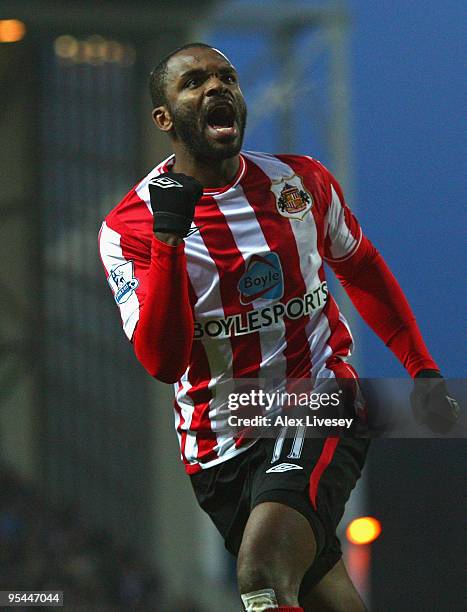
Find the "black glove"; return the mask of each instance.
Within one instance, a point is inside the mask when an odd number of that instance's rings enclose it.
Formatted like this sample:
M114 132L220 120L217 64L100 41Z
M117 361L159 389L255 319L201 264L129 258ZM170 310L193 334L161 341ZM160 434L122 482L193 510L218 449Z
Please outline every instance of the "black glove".
M154 232L160 232L173 233L182 238L187 236L194 216L195 205L202 196L203 187L195 178L179 173L172 173L168 172L151 179L149 185L150 199L154 217Z
M436 370L422 370L416 376L414 382L414 388L410 395L410 399L415 420L420 424L426 424L433 432L444 434L449 432L458 420L460 413L460 407L457 401L450 396L443 376Z

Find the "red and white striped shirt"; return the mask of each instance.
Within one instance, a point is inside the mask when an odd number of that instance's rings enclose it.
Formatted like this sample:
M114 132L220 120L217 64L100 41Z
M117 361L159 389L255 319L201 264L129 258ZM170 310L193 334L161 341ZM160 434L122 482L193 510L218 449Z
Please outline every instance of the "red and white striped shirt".
M327 288L323 263L327 261L345 280L363 259L374 262L379 255L363 234L358 222L345 203L339 185L323 165L310 157L241 152L239 171L233 181L222 189L205 189L195 211L193 232L185 240L179 256L186 257L189 296L194 328L193 341L188 366L175 385L175 424L186 469L189 474L213 466L238 454L253 444L255 440L239 439L225 433L228 394L232 391L232 379L255 378L281 380L332 376L351 353L352 338L348 325ZM153 219L148 183L175 163L173 155L151 171L120 203L107 217L102 226L99 241L101 257L121 314L124 330L129 339L133 338L148 292L147 278L154 252ZM388 345L404 327L410 327L413 316L410 311L396 312L393 277L385 288L381 283L373 288L377 304L362 315ZM420 337L414 338L411 346L404 344L406 367L412 372L433 365ZM385 314L375 313L384 302L389 309L390 322ZM159 324L176 325L176 321L166 320ZM167 287L154 288L163 296Z

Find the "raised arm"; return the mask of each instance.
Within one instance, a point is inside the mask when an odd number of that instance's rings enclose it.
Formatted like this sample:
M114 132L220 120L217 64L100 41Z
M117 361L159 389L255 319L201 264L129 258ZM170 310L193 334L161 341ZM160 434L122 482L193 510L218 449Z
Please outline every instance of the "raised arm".
M144 239L133 232L126 225L116 222L113 228L104 223L99 238L101 257L121 313L124 330L133 343L136 356L145 369L154 377L164 382L173 383L180 379L188 366L192 346L194 326L183 238L188 233L194 213L194 207L202 193L202 187L193 178L175 174L166 174L153 179L149 185L154 224L154 234L150 240Z
M188 365L191 351L194 327L192 311L189 298L188 281L183 241L177 246L172 246L154 237L152 241L150 268L147 277L147 293L133 337L134 350L139 361L152 376L165 383L173 383L180 379Z

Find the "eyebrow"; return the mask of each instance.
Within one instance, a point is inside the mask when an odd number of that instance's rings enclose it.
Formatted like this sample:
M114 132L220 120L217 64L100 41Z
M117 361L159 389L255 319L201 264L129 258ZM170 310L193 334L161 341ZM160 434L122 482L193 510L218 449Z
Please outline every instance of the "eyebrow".
M207 70L199 68L194 68L186 71L179 75L179 79L182 80L188 77L202 75L206 74ZM226 66L219 69L219 72L223 74L227 73L231 73L236 74L236 69L232 66Z

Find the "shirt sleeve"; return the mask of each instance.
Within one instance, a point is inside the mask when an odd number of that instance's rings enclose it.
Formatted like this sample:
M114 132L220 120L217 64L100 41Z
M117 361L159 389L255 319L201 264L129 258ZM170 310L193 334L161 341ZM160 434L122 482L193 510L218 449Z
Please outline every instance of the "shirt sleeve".
M101 258L106 274L109 285L113 293L115 302L119 308L123 328L127 337L131 340L140 316L140 312L146 293L147 279L151 258L151 244L130 233L126 227L119 225L111 227L104 221L99 234L99 249Z
M330 183L331 199L327 215L327 232L325 242L325 257L359 313L369 326L390 349L413 378L422 369L439 369L429 352L425 344L410 306L399 284L379 252L364 234L356 218L346 204L340 186L330 174Z
M111 229L104 223L100 233L99 241L102 260L108 275L108 280L119 308L125 333L132 342L136 356L145 369L154 377L164 382L173 383L180 379L187 367L190 359L194 328L192 308L190 300L189 286L183 242L176 247L168 245L152 237L149 245L134 236Z
M337 181L329 173L330 181L330 201L325 218L326 235L324 246L324 259L330 263L348 260L357 250L361 242L363 235L362 230L356 218L346 204L344 198L341 188Z

